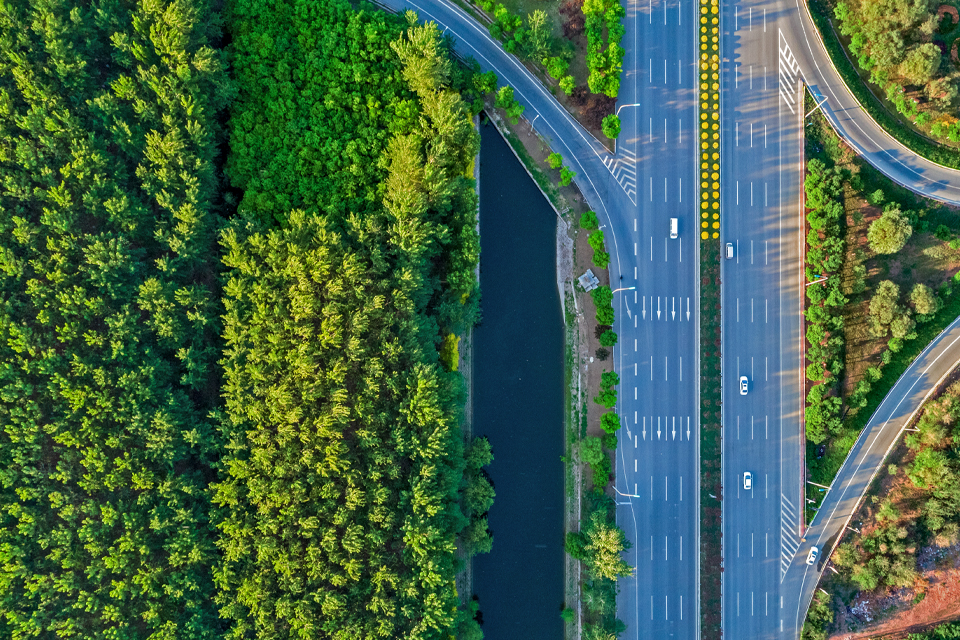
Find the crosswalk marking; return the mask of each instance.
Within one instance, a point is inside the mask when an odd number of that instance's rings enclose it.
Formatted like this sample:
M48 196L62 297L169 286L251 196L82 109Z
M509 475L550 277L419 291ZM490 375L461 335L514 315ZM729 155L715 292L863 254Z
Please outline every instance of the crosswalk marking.
M792 113L796 113L795 108L797 105L797 98L795 94L795 89L800 69L799 65L784 37L782 31L779 31L779 93L785 104L790 109Z
M604 157L603 162L613 176L621 186L633 204L636 205L636 157L634 153L627 149L623 149L618 156L608 156Z

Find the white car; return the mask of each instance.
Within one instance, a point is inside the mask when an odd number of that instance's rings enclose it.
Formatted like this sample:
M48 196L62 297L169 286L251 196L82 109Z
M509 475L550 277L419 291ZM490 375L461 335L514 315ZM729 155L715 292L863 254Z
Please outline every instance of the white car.
M819 548L816 546L812 546L808 554L806 561L806 565L813 565L816 561L818 557L819 553Z
M731 259L734 258L734 247L733 243L726 243L725 248L725 254L727 259Z
M739 379L739 383L740 395L747 395L748 391L749 383L747 376L741 376Z
M752 490L752 474L749 472L744 472L743 477L743 486L745 490Z

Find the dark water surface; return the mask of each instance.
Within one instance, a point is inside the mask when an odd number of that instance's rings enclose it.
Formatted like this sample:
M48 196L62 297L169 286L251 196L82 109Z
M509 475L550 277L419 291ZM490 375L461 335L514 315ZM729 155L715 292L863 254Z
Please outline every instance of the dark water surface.
M496 458L488 469L496 490L496 500L487 517L495 538L492 552L474 559L474 589L479 598L486 640L560 640L563 626L559 615L563 599L563 421L563 327L555 267L556 215L492 124L481 127L480 195L482 322L474 331L474 435L487 435Z

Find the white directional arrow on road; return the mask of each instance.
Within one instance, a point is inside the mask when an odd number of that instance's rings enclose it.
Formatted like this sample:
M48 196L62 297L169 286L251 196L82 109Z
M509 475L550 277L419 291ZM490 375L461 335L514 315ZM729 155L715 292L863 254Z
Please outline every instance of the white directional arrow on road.
M645 316L646 308L645 310L646 295L643 299L643 305L642 316L645 320Z
M643 430L642 428L643 439L645 440L646 431L645 424L645 418L644 416L643 423Z
M687 423L687 430L688 442L690 439L690 419L688 416Z
M661 435L660 422L660 417L658 417L658 428L657 432L658 436L658 440L659 440Z
M687 309L686 313L687 319L689 322L690 316L690 300L688 296L687 301Z
M671 313L672 319L676 320L675 319L675 313L676 315L675 306L675 298L671 298L672 302L672 309Z
M675 440L676 434L676 429L675 420L675 416L673 419L672 435L672 439Z
M660 298L658 295L657 306L657 314L658 320L660 317L660 312L661 314L660 305Z

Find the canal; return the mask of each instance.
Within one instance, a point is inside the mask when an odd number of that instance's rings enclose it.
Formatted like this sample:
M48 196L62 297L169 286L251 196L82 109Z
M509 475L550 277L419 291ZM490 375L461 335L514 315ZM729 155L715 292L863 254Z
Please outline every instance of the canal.
M474 558L474 590L478 597L486 640L560 640L563 630L560 614L563 597L563 415L564 409L563 322L556 280L555 243L557 216L492 124L481 126L480 197L482 320L474 332L473 434L488 437L496 457L488 469L496 491L496 500L487 517L494 536L493 552Z

